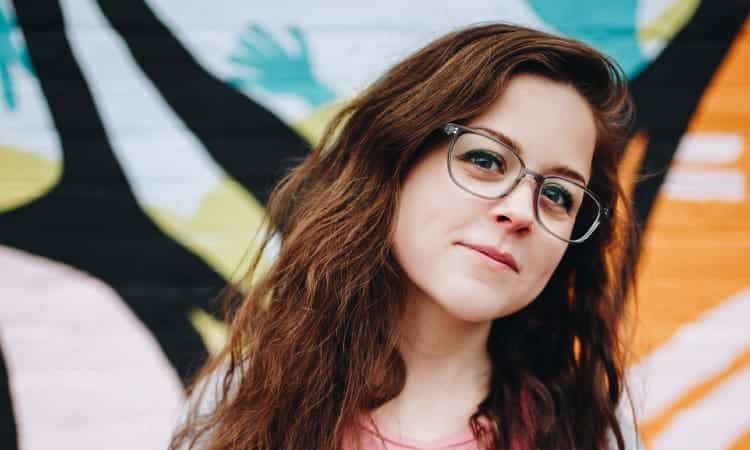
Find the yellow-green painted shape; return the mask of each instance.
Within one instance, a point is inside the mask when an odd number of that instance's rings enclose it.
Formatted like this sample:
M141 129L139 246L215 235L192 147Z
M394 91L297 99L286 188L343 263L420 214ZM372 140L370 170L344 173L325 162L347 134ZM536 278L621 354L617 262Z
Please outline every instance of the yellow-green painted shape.
M174 239L186 246L199 256L226 280L235 282L245 278L245 273L254 255L259 251L260 239L255 237L262 223L264 212L263 206L239 184L231 178L225 177L214 190L206 194L196 214L189 218L183 217L158 207L148 206L145 211L156 224ZM201 309L197 308L189 312L189 320L202 338L207 349L214 355L225 343L227 332L225 324ZM257 272L264 273L269 262L269 258L263 258Z
M159 227L198 255L227 281L232 280L242 274L250 260L249 256L259 248L259 239L254 239L263 219L264 209L260 203L240 185L232 179L225 177L214 190L206 194L196 214L191 217L182 217L162 208L150 205L146 206L146 212Z
M657 18L650 23L646 24L639 29L638 34L639 40L644 43L648 43L655 40L669 41L681 30L694 15L699 5L700 0L677 0L668 9Z
M335 115L348 103L348 100L341 100L327 104L316 110L313 113L297 123L293 124L293 128L309 142L314 146L318 144L322 138L326 128Z
M193 308L188 315L190 321L201 337L209 353L213 355L218 354L224 345L227 339L227 328L225 324L200 308Z
M264 207L238 183L227 177L222 180L218 187L205 196L198 211L193 217L185 218L153 205L146 207L147 213L161 229L196 253L226 280L235 282L240 288L244 288L265 271L270 263L270 258L266 257L262 259L257 272L249 280L246 274L249 264L258 252L262 234L256 234L262 225ZM209 352L216 355L227 340L227 325L198 307L189 312L189 319L196 330L201 336ZM314 146L319 142L329 122L345 105L347 101L338 101L324 106L292 127Z
M24 205L42 196L56 185L62 174L62 161L51 161L35 154L10 147L0 145L0 212L12 210Z

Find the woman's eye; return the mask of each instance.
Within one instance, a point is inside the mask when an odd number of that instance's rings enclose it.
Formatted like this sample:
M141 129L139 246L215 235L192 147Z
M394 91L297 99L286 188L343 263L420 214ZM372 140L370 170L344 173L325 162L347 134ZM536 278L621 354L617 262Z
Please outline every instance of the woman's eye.
M557 185L545 185L542 189L542 193L543 197L557 207L561 207L566 211L570 211L573 205L572 195L568 191L562 187Z
M500 156L492 152L480 150L473 150L465 153L459 158L463 161L466 161L483 170L496 172L505 173L506 169L506 165L504 159Z

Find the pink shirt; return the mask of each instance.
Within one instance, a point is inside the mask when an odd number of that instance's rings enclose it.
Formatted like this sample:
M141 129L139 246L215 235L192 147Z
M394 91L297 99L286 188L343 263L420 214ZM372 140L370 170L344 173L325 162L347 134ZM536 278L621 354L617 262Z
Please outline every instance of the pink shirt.
M443 449L450 450L479 450L478 443L469 427L462 431L442 438L433 442L419 442L412 440L402 438L398 439L386 430L380 429L380 435L375 429L372 424L362 420L357 428L358 433L355 433L346 438L344 442L343 450L439 450ZM359 442L359 446L357 446L357 438Z

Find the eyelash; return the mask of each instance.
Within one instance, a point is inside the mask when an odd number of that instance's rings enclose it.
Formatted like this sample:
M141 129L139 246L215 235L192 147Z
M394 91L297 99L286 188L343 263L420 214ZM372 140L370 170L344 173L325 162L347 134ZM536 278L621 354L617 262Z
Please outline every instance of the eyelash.
M461 160L471 162L473 165L478 167L483 170L489 171L492 169L488 169L476 163L474 157L481 157L489 159L499 167L504 173L506 164L503 158L493 152L488 151L484 150L472 150L467 152L461 156Z
M543 185L541 188L541 194L546 198L553 202L554 206L563 206L566 211L570 211L573 205L573 201L572 196L567 190L562 187L558 185ZM555 193L561 195L563 198L563 204L561 205L556 202L546 195L544 190L549 188L552 187L558 191Z

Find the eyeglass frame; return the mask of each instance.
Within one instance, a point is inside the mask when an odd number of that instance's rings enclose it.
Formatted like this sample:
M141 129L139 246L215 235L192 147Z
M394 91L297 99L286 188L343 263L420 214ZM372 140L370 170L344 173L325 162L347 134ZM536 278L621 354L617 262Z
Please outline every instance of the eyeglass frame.
M447 159L447 167L450 178L456 186L469 193L480 198L493 200L503 198L512 192L524 177L530 174L536 183L534 194L534 213L537 223L551 235L565 242L575 244L582 243L594 233L603 220L608 220L611 216L611 209L602 204L596 195L589 189L577 181L558 175L543 175L527 168L523 159L512 147L492 136L482 131L451 122L442 127L442 131L451 137ZM455 145L459 136L466 133L470 133L482 136L495 142L513 154L520 164L521 169L515 179L506 192L498 196L486 196L478 194L464 186L457 181L453 173L451 163ZM575 239L566 239L559 236L549 229L540 219L538 202L542 185L547 179L560 179L579 187L591 197L598 209L598 213L594 222L582 237Z

